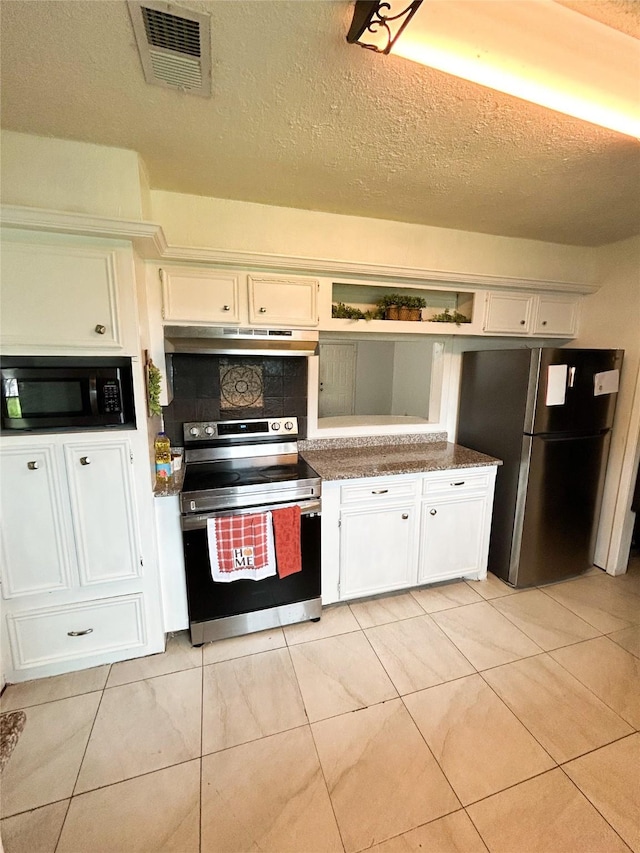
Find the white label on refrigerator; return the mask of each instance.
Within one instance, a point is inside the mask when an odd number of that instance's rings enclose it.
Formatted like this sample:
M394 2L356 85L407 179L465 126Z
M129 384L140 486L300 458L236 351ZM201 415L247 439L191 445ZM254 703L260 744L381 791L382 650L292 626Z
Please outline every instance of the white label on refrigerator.
M564 364L558 365L549 365L547 379L546 405L551 406L564 405L567 385L568 365Z
M602 372L594 374L594 396L604 395L618 392L619 386L619 369Z

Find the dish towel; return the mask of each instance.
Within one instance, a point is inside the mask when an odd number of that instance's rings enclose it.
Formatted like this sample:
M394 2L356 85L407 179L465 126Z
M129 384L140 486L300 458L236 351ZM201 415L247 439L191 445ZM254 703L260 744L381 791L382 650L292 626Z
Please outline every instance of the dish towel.
M299 505L295 505L278 509L272 511L275 540L275 550L278 576L282 578L302 570L301 556L301 509Z
M252 514L241 514L229 516L220 516L207 519L207 532L211 573L214 581L226 583L241 579L259 580L276 574L276 565L272 519L271 512Z

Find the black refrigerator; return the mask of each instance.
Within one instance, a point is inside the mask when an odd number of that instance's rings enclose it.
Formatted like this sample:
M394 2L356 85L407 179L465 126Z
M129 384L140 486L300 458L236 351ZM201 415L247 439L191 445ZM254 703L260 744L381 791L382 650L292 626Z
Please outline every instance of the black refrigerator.
M592 567L600 508L623 354L623 350L560 349L543 347L527 349L463 352L457 440L460 444L504 460L497 473L488 565L490 571L517 588L553 582L580 574Z

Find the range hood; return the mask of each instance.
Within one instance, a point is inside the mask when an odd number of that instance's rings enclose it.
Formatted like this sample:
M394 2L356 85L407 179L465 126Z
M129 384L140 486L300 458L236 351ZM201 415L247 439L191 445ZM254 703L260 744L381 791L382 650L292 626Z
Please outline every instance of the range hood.
M310 356L317 352L319 334L315 331L303 330L194 326L164 326L165 353L182 353L223 355Z

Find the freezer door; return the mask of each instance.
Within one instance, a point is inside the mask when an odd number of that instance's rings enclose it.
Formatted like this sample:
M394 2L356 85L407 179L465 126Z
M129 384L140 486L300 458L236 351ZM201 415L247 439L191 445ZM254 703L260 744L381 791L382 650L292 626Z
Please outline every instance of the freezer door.
M525 493L514 529L514 543L509 581L519 587L523 587L556 581L579 574L591 567L599 516L604 476L610 441L610 433L578 437L531 437L528 476L524 482Z
M623 350L597 350L542 348L540 352L538 384L532 428L525 428L525 432L538 433L595 433L611 427L617 398L617 393L595 393L595 377L599 374L607 374L611 377L610 371L621 371Z

